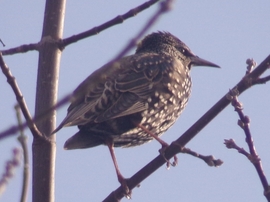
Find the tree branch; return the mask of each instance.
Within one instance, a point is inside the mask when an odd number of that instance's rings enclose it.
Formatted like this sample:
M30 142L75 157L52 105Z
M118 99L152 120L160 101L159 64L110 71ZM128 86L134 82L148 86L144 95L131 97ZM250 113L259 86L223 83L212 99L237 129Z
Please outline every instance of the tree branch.
M250 128L250 120L248 116L244 115L243 110L242 104L238 101L237 96L238 96L236 92L236 95L235 92L231 91L231 94L232 98L231 103L235 110L237 112L240 119L238 121L238 125L242 128L245 133L246 138L246 142L249 148L249 153L247 152L242 148L238 147L234 141L232 140L226 140L225 143L227 147L228 148L232 148L236 149L240 153L244 155L248 158L255 168L259 177L261 182L264 189L264 194L268 201L270 201L270 187L268 183L267 179L264 173L262 163L256 150L255 147L251 133Z
M24 131L21 127L22 123L22 120L20 111L20 107L17 103L15 106L16 114L18 122L18 126L20 127L20 134L18 138L18 140L20 143L22 147L23 153L24 162L23 165L23 184L22 189L20 202L26 202L27 198L27 194L29 185L29 178L30 174L29 167L29 154L27 146L27 137L24 133Z
M76 42L83 39L97 34L109 28L118 24L122 23L129 18L133 17L139 13L145 10L159 1L160 0L150 0L134 8L122 15L119 15L112 19L106 22L101 25L97 26L79 34L74 35L70 37L68 37L62 40L57 40L56 42L61 50L63 50L66 46ZM21 46L5 50L0 51L4 55L10 55L20 53L24 53L30 51L37 50L37 52L40 48L40 43L31 43L33 44L21 45Z
M166 162L165 158L167 159L171 158L178 153L180 153L183 147L192 139L209 123L226 107L230 104L231 100L227 98L231 95L227 93L210 109L196 122L184 133L165 150L164 155L165 159L162 155L159 155L140 170L127 180L127 185L129 188L131 190L141 183L142 181L148 177ZM255 81L269 68L270 64L270 54L258 67L241 79L241 81L232 88L237 89L240 95L242 93L250 87L256 84ZM120 201L120 199L124 197L123 191L121 186L115 190L110 193L102 202L109 202Z
M10 49L4 50L1 51L3 55L11 55L19 53L24 53L29 51L38 50L39 46L39 44L37 43L33 43L31 44L26 44L16 47Z
M42 135L33 121L29 111L26 103L21 92L17 83L15 79L7 65L5 63L2 56L1 51L0 54L0 66L4 75L6 76L7 80L7 81L10 85L16 97L16 99L19 105L26 120L27 124L24 124L28 126L31 132L34 136L37 136L42 137ZM19 125L18 127L17 125L18 130L16 132L20 129Z
M77 41L93 35L95 35L108 28L118 24L122 23L129 18L134 17L134 16L148 8L160 0L150 0L132 9L126 13L121 15L116 16L116 17L109 21L101 25L95 27L89 30L79 34L75 35L72 36L62 40L62 41L60 44L60 48L62 49L71 44L72 43L77 42Z

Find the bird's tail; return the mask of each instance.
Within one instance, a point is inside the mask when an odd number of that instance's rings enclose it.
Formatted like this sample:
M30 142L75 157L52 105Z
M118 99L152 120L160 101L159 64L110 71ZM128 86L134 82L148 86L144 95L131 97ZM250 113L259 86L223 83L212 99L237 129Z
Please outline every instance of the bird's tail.
M102 139L92 135L88 133L87 134L81 131L78 132L66 141L64 145L64 149L68 150L77 149L81 149L93 147L103 144L104 144L104 140L102 140Z

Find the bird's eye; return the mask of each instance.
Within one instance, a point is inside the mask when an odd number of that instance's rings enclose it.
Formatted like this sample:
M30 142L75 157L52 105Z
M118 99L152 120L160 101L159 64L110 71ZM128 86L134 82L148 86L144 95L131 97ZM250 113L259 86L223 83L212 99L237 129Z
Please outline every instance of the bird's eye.
M184 48L180 48L180 52L183 53L187 52L186 51Z
M179 52L186 56L193 56L193 54L189 51L191 50L181 47L177 50L179 50Z

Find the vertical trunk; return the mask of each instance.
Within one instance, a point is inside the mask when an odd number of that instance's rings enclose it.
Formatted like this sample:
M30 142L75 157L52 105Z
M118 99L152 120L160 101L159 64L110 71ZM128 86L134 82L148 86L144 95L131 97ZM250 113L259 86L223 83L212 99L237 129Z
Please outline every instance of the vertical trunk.
M56 42L57 40L62 38L64 19L65 7L65 0L47 0L45 8L42 36L40 50L39 49L38 72L37 77L36 100L35 115L37 116L41 114L56 103L57 99L58 81L61 52L58 48ZM55 127L55 118L56 112L53 111L37 123L38 128L44 136L47 136L48 142L41 138L34 137L32 148L33 154L33 202L50 202L54 201L55 158L56 154L55 135L49 136L49 135Z

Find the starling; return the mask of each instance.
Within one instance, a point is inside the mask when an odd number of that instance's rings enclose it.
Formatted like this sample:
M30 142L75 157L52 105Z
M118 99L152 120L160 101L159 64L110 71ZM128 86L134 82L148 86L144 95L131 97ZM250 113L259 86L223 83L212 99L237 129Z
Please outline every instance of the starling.
M173 125L187 104L191 91L191 85L190 70L192 66L203 66L220 67L215 64L200 58L192 53L190 49L178 38L167 32L155 32L145 37L138 45L134 55L127 56L111 63L110 62L94 72L80 84L74 92L66 117L54 132L58 132L62 127L78 125L79 130L76 134L67 140L64 146L65 149L77 149L94 147L102 144L108 146L115 166L119 182L125 188L125 180L119 171L113 149L113 147L128 147L137 146L150 141L154 138L159 140L163 145L163 141L158 138L169 128Z

